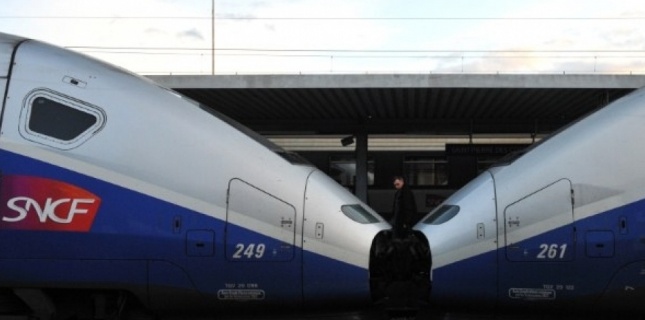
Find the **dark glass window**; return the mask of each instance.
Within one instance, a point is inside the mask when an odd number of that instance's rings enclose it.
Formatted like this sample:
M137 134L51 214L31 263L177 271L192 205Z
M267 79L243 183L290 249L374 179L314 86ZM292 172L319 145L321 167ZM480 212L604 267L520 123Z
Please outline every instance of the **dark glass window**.
M441 224L451 219L459 213L461 207L454 205L442 205L433 211L423 222L424 224L437 225Z
M64 150L70 150L83 144L101 131L106 121L106 113L100 108L86 102L46 88L39 88L30 92L24 100L24 105L21 111L19 130L22 137L33 142Z
M344 214L351 219L362 224L367 224L379 222L379 219L377 218L362 206L358 204L353 205L344 205L340 208Z
M32 104L28 123L28 127L30 131L55 138L59 140L69 141L74 139L96 124L98 120L96 116L85 112L62 104L50 99L43 97L37 97Z
M409 186L443 186L448 185L448 170L446 158L422 156L405 156L403 164L404 172Z
M352 156L332 156L330 159L330 166L329 175L340 184L346 187L352 187L355 185L356 173L356 159ZM373 186L374 184L375 163L373 159L368 159L367 167L368 175L368 186Z

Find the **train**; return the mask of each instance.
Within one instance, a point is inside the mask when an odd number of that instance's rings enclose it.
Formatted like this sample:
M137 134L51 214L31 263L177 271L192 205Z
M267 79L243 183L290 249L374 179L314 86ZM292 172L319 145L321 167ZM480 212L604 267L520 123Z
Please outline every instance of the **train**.
M426 216L413 228L429 242L431 260L431 300L438 305L454 305L496 308L504 310L569 310L588 312L632 313L643 314L645 294L645 176L642 165L645 160L645 148L640 147L645 116L645 90L640 89L570 124L561 130L522 151L508 156L489 168L452 195Z
M35 40L0 33L0 91L2 110L0 142L0 315L25 315L40 319L88 318L97 319L220 313L267 309L287 312L293 308L357 306L372 303L372 286L379 281L369 271L377 240L388 238L390 224L324 173L297 155L281 148L229 118L138 75L75 52Z
M87 319L147 318L174 315L214 315L261 310L288 312L293 308L323 310L379 306L387 310L462 308L557 310L609 310L644 313L645 290L645 174L640 169L645 160L645 148L638 147L645 117L645 90L638 90L487 168L432 209L403 237L394 236L386 219L319 168L216 111L138 75L87 56L32 39L0 33L0 242L0 314L40 319L82 318Z

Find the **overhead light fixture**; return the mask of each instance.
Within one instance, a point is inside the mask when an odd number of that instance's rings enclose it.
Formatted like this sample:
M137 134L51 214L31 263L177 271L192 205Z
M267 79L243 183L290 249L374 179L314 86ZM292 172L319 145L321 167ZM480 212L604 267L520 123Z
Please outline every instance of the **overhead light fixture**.
M345 137L340 140L343 147L344 146L348 146L354 143L354 136L349 136Z

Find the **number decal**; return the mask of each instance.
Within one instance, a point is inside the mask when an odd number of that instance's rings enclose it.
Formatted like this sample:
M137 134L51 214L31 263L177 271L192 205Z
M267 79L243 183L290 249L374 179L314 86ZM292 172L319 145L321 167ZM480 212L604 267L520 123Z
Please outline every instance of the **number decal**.
M244 259L242 258L251 259L261 259L264 255L266 246L263 242L258 244L252 243L246 245L242 243L235 244L235 251L232 256L233 259Z
M255 258L259 259L263 257L265 250L265 244L261 243L257 245L255 252Z
M567 248L567 244L560 244L562 245L554 244L548 244L544 243L539 246L540 250L537 256L537 259L563 259Z
M243 256L241 254L244 249L244 245L240 243L239 243L234 247L236 248L235 252L232 257L235 259L239 259Z
M243 254L246 258L252 258L255 246L255 244L249 244L244 251Z

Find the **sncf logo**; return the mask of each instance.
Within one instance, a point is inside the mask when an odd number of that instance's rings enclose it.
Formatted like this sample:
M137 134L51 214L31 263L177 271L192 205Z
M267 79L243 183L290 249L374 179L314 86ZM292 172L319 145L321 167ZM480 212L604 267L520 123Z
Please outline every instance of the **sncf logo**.
M91 227L101 202L100 198L84 189L61 181L29 176L10 176L3 176L0 188L0 229L38 230L88 232Z
M62 224L70 224L76 214L87 214L88 210L81 207L84 204L91 205L97 200L93 199L73 199L69 198L61 199L55 201L51 198L46 198L46 202L43 207L34 199L27 197L16 197L9 200L7 204L8 208L16 212L18 214L14 217L3 216L2 221L11 222L18 222L26 219L30 211L35 212L40 222L45 223L49 220ZM61 210L63 215L59 216ZM58 208L59 213L55 212ZM59 209L59 206L64 209ZM68 208L65 206L71 206Z

